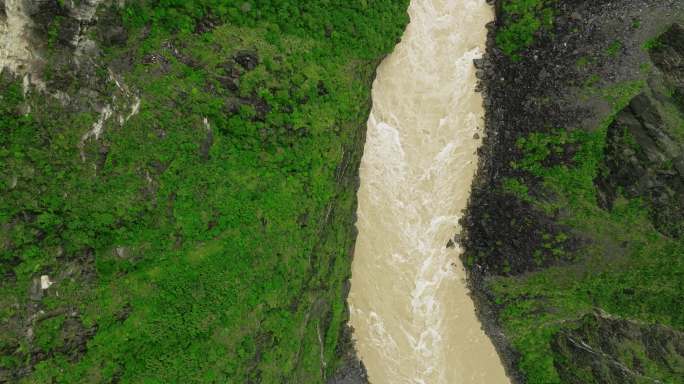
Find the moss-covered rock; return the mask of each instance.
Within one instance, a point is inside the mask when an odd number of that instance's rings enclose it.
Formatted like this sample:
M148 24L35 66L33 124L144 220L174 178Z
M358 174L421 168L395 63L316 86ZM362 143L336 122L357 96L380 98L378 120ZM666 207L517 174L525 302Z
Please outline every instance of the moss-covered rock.
M480 165L463 224L461 243L474 297L486 330L496 344L514 382L540 384L621 382L614 372L592 372L589 358L559 337L569 332L577 321L598 307L617 316L652 326L660 324L674 332L684 331L684 298L682 222L682 179L679 167L684 142L680 96L681 72L680 31L684 16L684 2L647 0L601 1L567 0L547 1L497 0L497 21L491 25L487 55L475 63L485 98L486 134L480 153ZM584 321L584 335L606 335L604 344L612 341L600 322ZM664 383L682 383L680 360L673 359L669 378ZM621 361L614 349L605 348L606 361ZM523 36L510 36L517 29Z
M684 87L684 29L679 24L675 24L653 42L650 54L657 72L653 73L649 79L647 89L630 101L629 105L618 113L608 130L603 171L597 180L600 203L603 207L611 208L616 197L621 193L630 198L641 197L648 203L654 225L665 235L676 237L684 236L684 103L676 96Z
M662 325L647 324L611 317L599 311L584 316L581 320L567 324L553 337L552 348L555 354L555 366L564 383L573 384L617 384L680 383L684 377L684 333Z

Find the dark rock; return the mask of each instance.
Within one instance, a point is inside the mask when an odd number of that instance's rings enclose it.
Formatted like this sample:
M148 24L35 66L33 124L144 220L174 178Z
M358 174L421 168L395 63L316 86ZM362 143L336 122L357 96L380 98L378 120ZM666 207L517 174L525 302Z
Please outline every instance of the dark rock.
M73 46L75 41L81 30L80 22L78 20L70 18L64 18L58 20L58 28L57 41L61 44L65 46Z
M269 104L264 100L259 98L255 98L247 101L247 103L253 106L256 112L255 121L265 121L266 115L270 112L271 108Z
M142 61L143 64L148 65L159 63L163 64L167 64L169 60L164 57L164 56L160 54L153 53L151 54L147 54L143 56Z
M239 100L234 98L230 98L225 101L224 106L225 104L225 110L228 115L233 115L238 113L239 112L239 108L241 104Z
M219 83L226 89L232 92L237 92L239 89L239 81L241 74L241 70L235 66L234 62L228 61L220 65L220 66L224 73L224 75L218 77Z
M154 160L150 161L149 165L154 171L156 175L160 175L164 173L170 164L166 163L161 162L163 161L158 160Z
M329 92L327 88L323 82L319 80L317 84L317 92L319 96L324 96L328 94Z
M105 166L110 149L108 145L104 143L100 145L98 149L98 153L96 163L96 169L97 169L99 173L104 167Z
M4 332L0 350L3 356L7 357L11 356L16 362L8 370L6 365L0 365L0 383L12 383L21 382L22 378L30 374L36 365L47 359L56 358L63 359L71 363L77 363L87 351L87 344L97 332L97 326L89 327L84 326L78 312L67 307L61 307L45 312L38 312L38 306L31 306L32 320L28 323L12 321L3 324L0 329ZM59 316L63 317L53 346L46 350L39 348L33 341L36 330L40 328L42 323L48 320ZM28 340L27 349L24 339ZM19 339L24 347L20 348Z
M235 57L235 61L239 64L245 69L249 71L254 69L259 63L258 57L255 53L243 51L238 53Z
M29 296L30 300L37 302L41 301L43 297L43 291L41 288L40 278L39 277L35 277L32 281L31 285L29 289Z
M679 24L673 24L669 29L658 38L654 47L650 51L650 55L652 60L657 67L664 72L671 82L680 87L684 84L684 27Z
M462 236L460 243L467 250L466 259L476 260L482 271L491 274L517 275L550 266L564 260L563 255L569 256L578 245L578 241L561 235L569 230L555 224L554 218L507 193L502 192L496 188L489 188L485 190L475 190L471 198L471 204L479 204L489 212L496 212L496 215L490 214L464 216L460 224L467 229L466 235ZM472 233L479 233L476 238Z
M53 22L67 18L69 18L69 10L57 0L44 0L40 1L25 1L24 4L26 12L32 20L34 24L34 28L43 36L47 36Z
M611 209L614 201L620 192L628 198L641 197L649 206L651 219L655 227L663 234L674 237L684 236L684 147L676 137L678 126L684 126L684 110L673 107L679 102L658 90L659 79L656 75L649 83L649 89L632 99L627 107L618 114L608 130L602 174L598 176L595 182L598 190L599 205L606 209ZM658 39L657 50L651 53L654 64L662 71L666 85L681 81L684 85L684 78L679 72L684 73L684 29L675 24ZM675 111L666 116L664 111Z
M230 91L235 92L239 91L239 80L235 78L227 76L223 76L218 78L219 81L222 86Z
M204 163L210 159L210 150L212 146L214 141L213 137L213 133L211 129L208 129L205 137L200 144L199 151L200 158Z
M609 316L599 311L585 316L579 321L567 324L552 339L551 346L556 355L554 359L555 367L564 384L587 384L591 383L606 384L669 383L671 378L684 378L684 339L684 333L659 325L649 325ZM649 366L648 374L644 373L644 366Z
M62 340L62 346L58 348L57 352L67 356L68 360L73 363L78 362L82 356L87 352L87 343L95 334L98 328L94 327L86 328L79 317L75 316L68 316L65 320L60 333L60 337Z
M121 323L125 321L130 315L132 313L133 309L130 303L126 303L120 311L116 313L115 318L117 322Z
M127 42L128 36L127 32L123 26L112 26L114 27L108 28L104 31L103 38L105 44L110 45L123 45Z
M305 213L300 214L297 219L297 223L299 224L300 228L304 228L308 226L309 222L309 216L308 212L303 212Z
M623 0L564 0L556 2L541 2L543 7L553 7L554 18L552 27L538 29L532 44L513 58L503 53L497 45L496 33L505 27L504 0L495 0L497 21L488 25L487 53L476 67L484 73L478 74L486 112L483 145L478 151L480 163L467 210L461 222L463 238L463 260L468 272L468 279L485 332L492 338L513 383L527 383L519 367L520 356L510 343L499 322L502 306L496 302L487 282L493 275L525 273L560 263L571 263L580 245L591 239L591 234L564 227L561 219L568 213L563 209L542 212L526 202L524 196L502 191L503 182L507 179L521 180L528 189L528 196L542 204L556 201L556 196L539 178L517 167L526 154L516 143L533 133L548 134L552 130L573 128L587 130L600 126L612 108L602 100L578 98L578 90L586 90L588 85L596 89L611 85L634 81L644 60L644 52L640 45L654 32L657 24L671 22L682 15L683 5L680 0ZM547 156L542 165L572 166L578 148L564 144L557 153ZM544 232L547 238L566 238L558 248L558 257L552 253L545 256ZM616 41L623 41L624 53L616 57L607 57L604 49ZM669 184L663 179L651 179L651 188L663 190L658 196L671 196ZM611 188L599 188L605 202L612 201ZM639 164L638 154L625 158L622 167L629 168L629 160ZM643 28L631 28L631 20L638 16ZM582 58L592 58L586 66L575 65ZM684 88L674 86L675 95L684 95ZM677 160L675 156L672 168L677 170Z
M186 45L184 41L176 39L172 41L167 41L162 44L163 48L179 61L184 64L191 68L196 69L204 68L204 64L198 59L190 53L186 53L185 49Z
M327 380L326 384L368 384L368 378L366 369L362 362L358 357L354 348L352 338L353 331L349 326L345 325L341 331L341 336L340 347L337 348L345 351L342 357L342 365L336 370L335 375Z
M220 20L216 17L210 14L201 18L196 24L194 33L201 34L206 33L211 31L220 24Z
M98 12L98 18L94 27L101 43L105 46L124 46L128 39L128 33L125 27L124 28L122 17L119 8L115 5L111 5L103 12Z
M359 361L352 364L346 364L341 368L337 371L336 375L327 381L327 384L368 384L368 379L367 374L365 368L361 362Z

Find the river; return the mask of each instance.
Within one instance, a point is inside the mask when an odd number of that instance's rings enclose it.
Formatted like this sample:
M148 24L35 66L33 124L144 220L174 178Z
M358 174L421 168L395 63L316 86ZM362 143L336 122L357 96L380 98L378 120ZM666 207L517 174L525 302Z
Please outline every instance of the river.
M459 230L458 220L466 205L477 163L476 151L482 134L483 120L482 96L475 92L476 78L472 61L482 55L486 39L485 24L493 19L493 9L483 0L411 0L409 11L411 20L401 41L379 67L373 86L373 105L367 128L367 137L360 172L361 183L358 195L358 235L353 264L349 303L357 350L368 371L371 384L492 384L509 383L500 360L490 340L482 331L465 283L465 273L460 261L458 245L448 248L447 243Z

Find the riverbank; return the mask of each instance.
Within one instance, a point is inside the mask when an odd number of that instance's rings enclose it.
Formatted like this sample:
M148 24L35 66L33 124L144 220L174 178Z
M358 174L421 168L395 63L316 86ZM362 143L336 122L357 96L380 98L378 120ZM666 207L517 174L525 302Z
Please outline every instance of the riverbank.
M410 22L400 42L379 67L373 86L373 109L369 117L368 132L361 164L357 227L359 231L355 249L349 298L350 318L359 354L367 368L370 382L376 384L430 383L435 384L468 383L507 383L503 369L491 342L482 331L463 281L465 277L462 268L457 267L459 250L453 246L445 247L458 223L459 213L466 205L476 165L483 112L481 95L475 92L477 81L471 60L482 55L486 38L485 24L493 18L492 9L483 1L415 0L409 6Z
M26 56L0 55L0 185L0 382L83 383L136 382L326 383L350 349L345 301L353 249L357 174L370 102L371 82L380 59L393 49L407 22L406 1L258 2L179 1L161 6L155 1L20 1L0 1L0 30L11 30L0 44L31 47Z
M656 195L643 189L630 194L616 192L618 187L606 188L601 175L612 174L607 159L612 157L605 140L620 122L620 113L640 94L671 94L662 89L677 89L677 81L654 55L655 38L676 22L682 22L682 1L539 1L525 9L523 2L496 0L497 20L489 26L488 49L484 59L476 62L486 105L485 137L480 153L480 164L460 238L474 299L487 334L493 339L511 377L518 383L572 383L572 369L566 369L558 341L584 316L600 309L625 318L664 324L681 331L683 326L680 300L682 289L675 284L682 269L667 269L667 265L680 265L676 257L682 246L678 236L662 231L662 218L654 218ZM655 108L665 114L667 136L682 145L677 132L677 114L668 114L670 101L663 102L669 107ZM665 173L664 164L650 164L643 168ZM610 208L601 203L601 196L613 193ZM653 148L637 137L636 146ZM599 380L592 372L583 381ZM666 376L666 367L652 370ZM597 382L613 382L614 377L602 378ZM633 361L625 364L637 371ZM677 222L677 213L667 217ZM671 182L654 180L661 185Z

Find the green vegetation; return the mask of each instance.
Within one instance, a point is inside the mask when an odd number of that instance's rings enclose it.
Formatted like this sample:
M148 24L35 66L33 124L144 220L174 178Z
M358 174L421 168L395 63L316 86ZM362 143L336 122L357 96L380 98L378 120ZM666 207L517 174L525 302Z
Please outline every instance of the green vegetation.
M528 196L529 190L528 188L521 180L512 178L508 178L503 181L502 186L505 191L514 195L519 199L523 201L531 202L532 201L529 195Z
M520 367L530 383L561 383L554 368L554 355L550 348L551 337L569 321L598 307L615 315L673 326L679 329L684 328L684 315L675 309L682 307L681 292L683 288L681 282L682 264L680 256L684 251L684 244L665 238L652 229L645 210L638 202L622 201L609 215L596 211L594 216L582 219L592 227L582 229L594 231L594 240L605 241L604 245L590 247L582 266L554 267L523 278L499 278L491 283L498 302L506 307L501 316L504 326L516 349L522 352ZM629 241L628 248L611 250L617 241Z
M536 33L542 28L548 28L552 26L554 21L554 11L552 6L555 0L504 0L502 6L502 22L504 26L497 32L496 41L499 48L505 53L515 59L519 58L518 54L533 43Z
M521 353L519 368L530 384L545 384L562 383L553 363L557 357L551 349L552 338L572 321L598 308L617 316L666 325L684 331L684 278L684 240L664 236L655 229L649 218L649 210L640 198L628 199L621 196L609 212L598 207L594 181L601 167L607 130L614 118L645 85L641 80L592 91L601 95L613 105L613 115L607 117L601 126L593 130L556 130L549 133L533 133L517 142L524 155L513 167L527 172L540 180L544 190L552 193L553 199L537 199L528 193L528 187L519 180L505 180L504 188L520 198L549 213L562 213L560 222L589 240L582 249L580 259L570 264L552 267L519 277L495 277L488 284L497 304L501 306L500 320L515 349ZM562 155L568 146L575 148L572 158L557 163L549 162L550 157ZM670 383L682 383L658 371L650 373Z
M622 48L623 47L621 42L619 41L614 41L606 50L606 52L609 56L614 57L619 53Z
M618 382L653 383L655 379L665 383L677 383L684 375L684 357L672 352L681 348L684 343L684 333L678 333L669 327L660 325L647 325L642 322L629 321L608 315L600 310L582 317L579 321L573 322L557 335L553 342L553 349L556 354L556 367L566 382L594 384ZM585 348L578 352L577 344Z
M25 368L37 355L34 371L22 383L248 383L320 383L338 367L340 330L345 320L344 285L350 270L356 171L369 104L370 86L376 63L394 46L407 21L407 1L249 1L245 2L164 0L132 2L123 9L107 9L127 27L127 43L108 45L94 73L101 78L98 103L111 103L115 115L104 122L102 135L79 142L101 115L91 110L67 111L57 100L33 92L24 97L19 82L4 76L0 89L0 272L8 277L0 286L0 381ZM36 336L25 338L26 328L6 319L31 317L39 307L49 315L34 321ZM36 280L43 273L56 282L35 298ZM128 91L120 90L107 74L112 67ZM140 111L129 116L134 94L141 98ZM77 89L77 80L61 78L63 89ZM67 326L80 331L82 338L66 336ZM63 75L49 66L48 80ZM57 40L57 29L49 32L52 46ZM84 352L71 355L82 344Z
M591 62L589 58L587 57L581 57L576 61L576 65L578 69L586 68L590 63Z
M653 38L648 40L644 43L643 48L648 51L656 49L661 47L661 43L657 38Z

